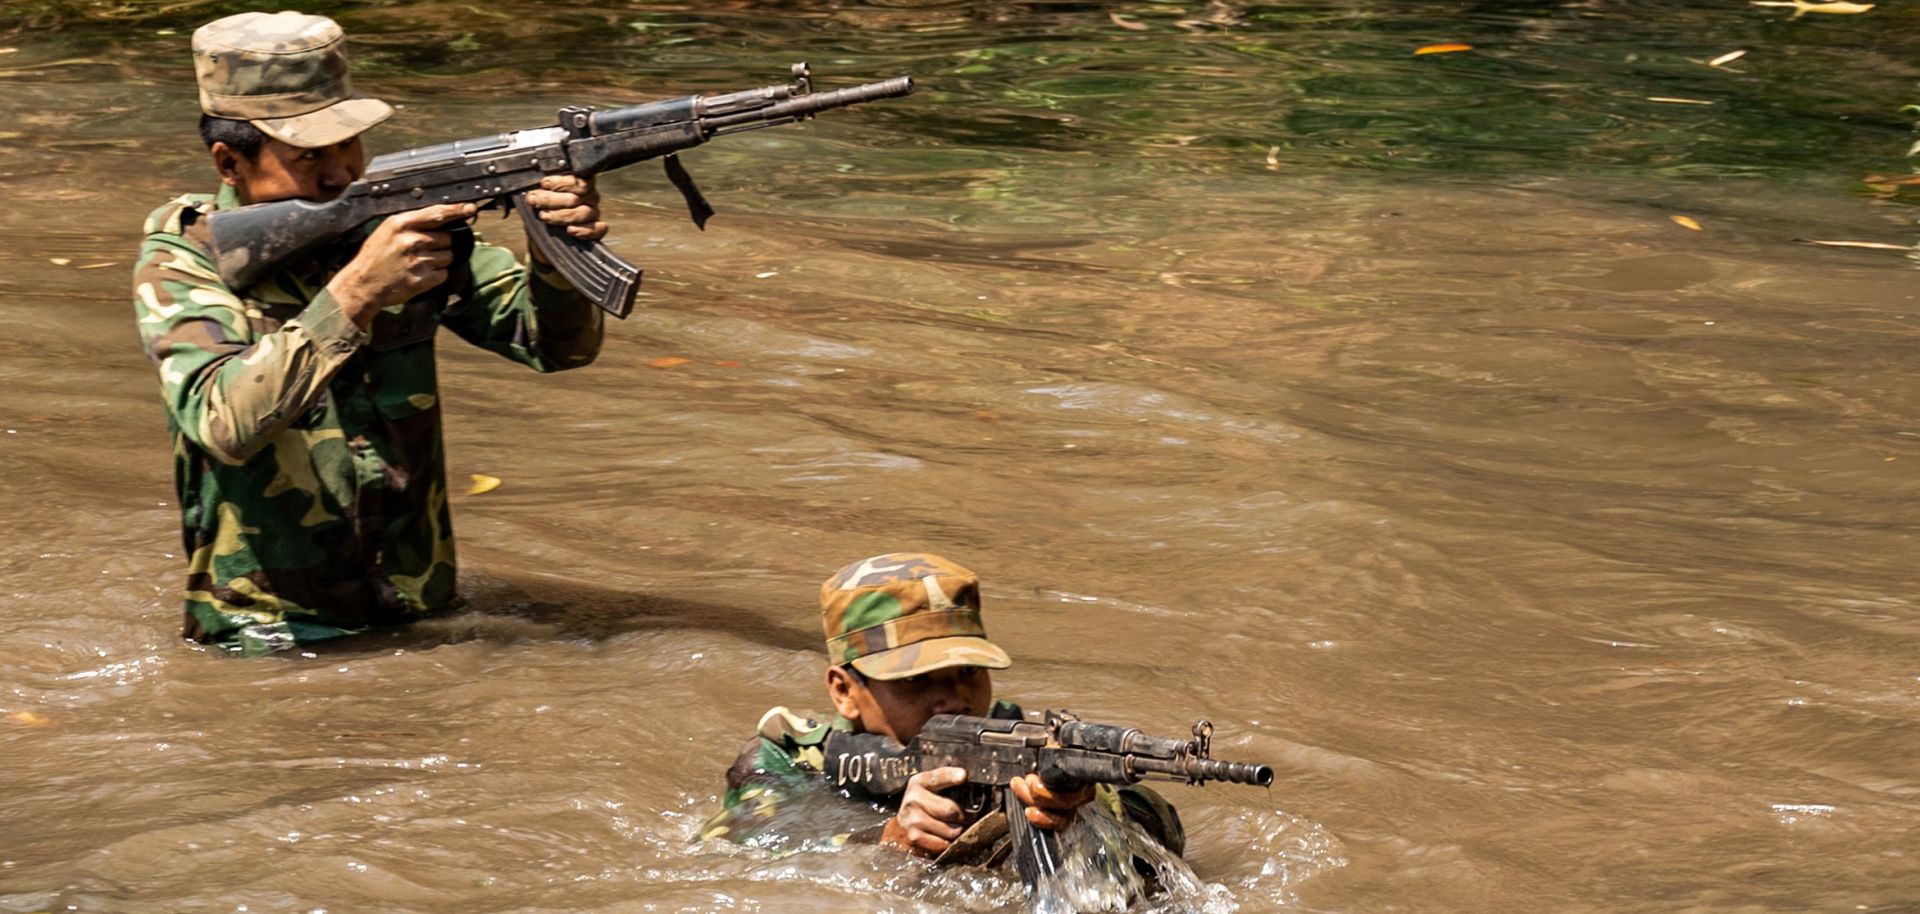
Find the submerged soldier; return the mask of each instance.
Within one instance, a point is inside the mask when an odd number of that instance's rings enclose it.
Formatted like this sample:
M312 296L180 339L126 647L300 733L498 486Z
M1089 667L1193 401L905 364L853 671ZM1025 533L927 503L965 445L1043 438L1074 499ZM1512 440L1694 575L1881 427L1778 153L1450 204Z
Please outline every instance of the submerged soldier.
M133 281L138 325L146 350L158 369L173 447L186 553L185 637L254 654L407 621L455 603L455 557L443 453L433 337L442 325L466 341L544 373L592 362L602 341L602 312L537 257L528 269L503 247L473 243L461 224L476 211L471 204L429 206L370 225L245 289L225 286L210 254L207 215L226 208L282 200L332 201L365 171L361 134L391 116L389 104L350 91L343 33L325 17L286 12L231 15L197 29L191 42L202 112L200 132L222 184L216 195L187 194L150 215ZM553 175L526 196L543 220L589 242L605 234L592 181Z
M821 601L828 659L824 685L837 716L827 723L777 706L762 717L759 730L726 774L725 809L705 825L702 835L779 848L810 842L875 841L929 859L949 850L972 824L958 803L941 793L965 782L964 768L936 768L914 774L900 795L886 799L877 813L866 803L829 793L822 774L824 741L831 730L877 733L906 744L937 713L1020 719L1020 707L994 698L990 671L1012 666L1008 653L986 639L981 617L978 579L971 571L933 554L898 553L872 557L846 566L822 584ZM1135 785L1116 789L1103 785L1065 794L1049 791L1034 773L1011 781L1009 788L1027 806L1026 817L1036 827L1057 832L1097 807L1099 814L1132 820L1163 847L1177 855L1184 849L1184 832L1175 810L1151 790Z

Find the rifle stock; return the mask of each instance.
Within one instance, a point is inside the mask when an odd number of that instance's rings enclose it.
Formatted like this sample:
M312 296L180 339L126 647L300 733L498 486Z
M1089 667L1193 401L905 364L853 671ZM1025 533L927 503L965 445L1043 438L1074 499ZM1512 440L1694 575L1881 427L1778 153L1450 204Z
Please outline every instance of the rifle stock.
M217 212L209 221L216 266L228 287L241 291L256 284L271 268L297 260L368 221L373 215L363 195L347 194L325 204L293 199Z

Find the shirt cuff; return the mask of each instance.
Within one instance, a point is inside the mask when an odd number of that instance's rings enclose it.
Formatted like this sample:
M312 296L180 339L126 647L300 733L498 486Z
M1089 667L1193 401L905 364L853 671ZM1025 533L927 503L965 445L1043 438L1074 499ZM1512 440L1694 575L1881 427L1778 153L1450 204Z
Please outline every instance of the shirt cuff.
M344 312L328 290L322 289L301 313L297 320L310 334L324 355L341 360L351 354L367 342L369 333L358 327Z

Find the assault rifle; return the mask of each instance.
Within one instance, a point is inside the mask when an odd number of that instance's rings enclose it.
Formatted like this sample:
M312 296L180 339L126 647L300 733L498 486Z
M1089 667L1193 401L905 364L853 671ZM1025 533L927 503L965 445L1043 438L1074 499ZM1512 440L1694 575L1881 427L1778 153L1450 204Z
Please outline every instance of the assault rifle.
M560 109L556 124L395 152L372 159L363 177L330 202L286 200L215 212L209 220L216 263L223 280L236 291L248 288L274 268L310 252L374 219L435 204L481 202L513 208L526 224L531 244L578 290L617 318L630 313L642 272L597 243L578 242L561 227L541 222L524 197L547 174L591 175L662 157L668 178L684 196L695 224L702 228L713 212L674 154L718 136L804 120L821 111L910 94L912 77L902 77L814 94L807 64L792 66L793 83L717 95L696 95L606 110L571 106Z
M934 715L906 747L883 735L833 731L822 745L826 780L849 796L875 802L900 794L913 774L939 767L965 768L968 778L955 799L971 817L1003 813L1017 870L1029 886L1058 869L1059 855L1055 834L1029 826L1022 805L1006 786L1012 778L1036 772L1049 790L1071 792L1092 784L1127 785L1148 778L1182 781L1196 786L1210 780L1270 786L1274 775L1270 766L1211 759L1212 724L1204 719L1195 722L1191 739L1154 737L1132 727L1086 722L1065 710L1047 712L1043 721L952 715ZM975 836L972 828L936 863L981 850L977 845L997 841L999 835Z

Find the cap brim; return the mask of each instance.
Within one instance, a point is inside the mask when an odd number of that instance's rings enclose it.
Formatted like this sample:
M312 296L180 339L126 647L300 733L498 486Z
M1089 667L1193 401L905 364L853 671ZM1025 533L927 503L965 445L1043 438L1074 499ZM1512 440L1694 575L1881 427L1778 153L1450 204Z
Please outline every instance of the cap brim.
M862 674L872 679L887 680L904 679L941 669L966 666L1000 669L1010 668L1012 661L1007 653L984 638L969 636L951 636L921 641L855 659L850 663Z
M341 101L320 110L290 117L251 120L250 123L272 138L300 148L320 148L344 142L390 118L394 109L385 102L373 98L357 97Z

